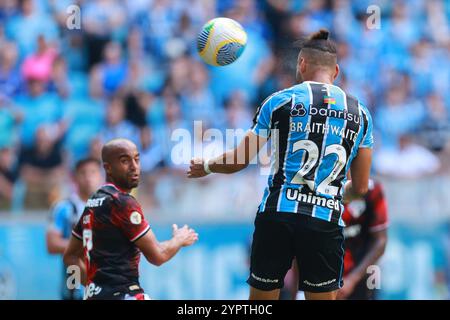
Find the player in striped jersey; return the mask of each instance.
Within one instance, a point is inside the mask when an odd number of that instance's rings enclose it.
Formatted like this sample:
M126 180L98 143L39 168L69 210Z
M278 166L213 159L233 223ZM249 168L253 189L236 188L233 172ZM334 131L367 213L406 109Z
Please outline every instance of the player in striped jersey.
M204 160L193 159L187 176L195 178L204 176L211 172L232 173L244 169L268 139L272 138L272 172L255 220L255 231L253 237L249 283L251 287L250 299L271 299L278 298L285 274L289 270L292 260L296 256L300 274L299 288L304 291L307 299L335 299L337 290L342 287L343 259L343 202L362 196L367 191L371 162L373 140L372 131L372 121L368 110L355 98L333 84L339 72L335 44L328 39L328 31L321 30L302 43L297 65L297 79L299 84L273 94L264 101L256 113L254 124L238 147L214 159ZM349 170L352 178L349 182L346 177Z

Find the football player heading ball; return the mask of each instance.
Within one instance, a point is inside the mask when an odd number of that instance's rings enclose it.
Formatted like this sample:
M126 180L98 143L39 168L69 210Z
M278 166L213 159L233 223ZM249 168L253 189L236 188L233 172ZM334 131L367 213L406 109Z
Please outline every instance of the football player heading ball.
M373 143L372 122L368 109L357 99L333 84L339 73L335 44L328 39L329 31L321 30L302 43L297 63L297 76L298 84L270 95L257 110L253 125L236 148L214 159L193 159L187 176L191 178L199 178L212 173L233 173L244 169L270 137L274 138L272 142L277 153L273 158L271 174L257 213L253 238L249 279L251 299L278 299L283 280L295 256L298 266L300 279L299 289L305 292L306 299L335 299L339 288L343 286L343 200L348 201L367 193ZM352 181L346 182L347 171L351 172Z

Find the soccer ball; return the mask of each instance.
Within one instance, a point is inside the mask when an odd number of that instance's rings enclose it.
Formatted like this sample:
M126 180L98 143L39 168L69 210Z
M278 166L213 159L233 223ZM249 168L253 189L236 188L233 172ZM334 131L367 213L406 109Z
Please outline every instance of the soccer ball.
M209 65L218 66L225 66L237 60L244 50L247 42L247 34L241 25L232 19L220 17L208 21L203 27L197 38L197 49L201 58Z

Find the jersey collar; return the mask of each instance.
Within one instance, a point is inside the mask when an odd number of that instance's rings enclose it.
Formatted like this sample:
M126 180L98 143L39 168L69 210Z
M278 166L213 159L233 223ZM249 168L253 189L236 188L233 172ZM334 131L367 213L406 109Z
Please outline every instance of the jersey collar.
M125 193L129 194L128 193L128 192L125 191L118 187L114 184L110 182L106 183L101 187L109 186L112 186L113 187L120 192Z

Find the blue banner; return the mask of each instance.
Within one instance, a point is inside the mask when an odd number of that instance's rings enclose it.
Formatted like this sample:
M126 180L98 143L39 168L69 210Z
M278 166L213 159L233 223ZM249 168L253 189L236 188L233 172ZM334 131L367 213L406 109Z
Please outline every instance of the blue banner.
M249 256L253 225L242 223L224 223L192 226L199 232L200 240L196 245L184 249L169 262L160 267L151 266L142 256L141 267L141 284L149 295L154 299L247 299L249 290L245 282L248 276ZM448 253L449 231L448 226L414 228L413 226L397 225L390 227L388 247L381 263L381 299L439 299L448 298L448 284L449 268ZM6 223L0 224L0 299L59 299L59 290L62 279L62 263L60 257L50 255L46 252L45 239L45 223L30 222L18 224ZM171 235L171 225L153 225L154 231L160 241L169 239Z

